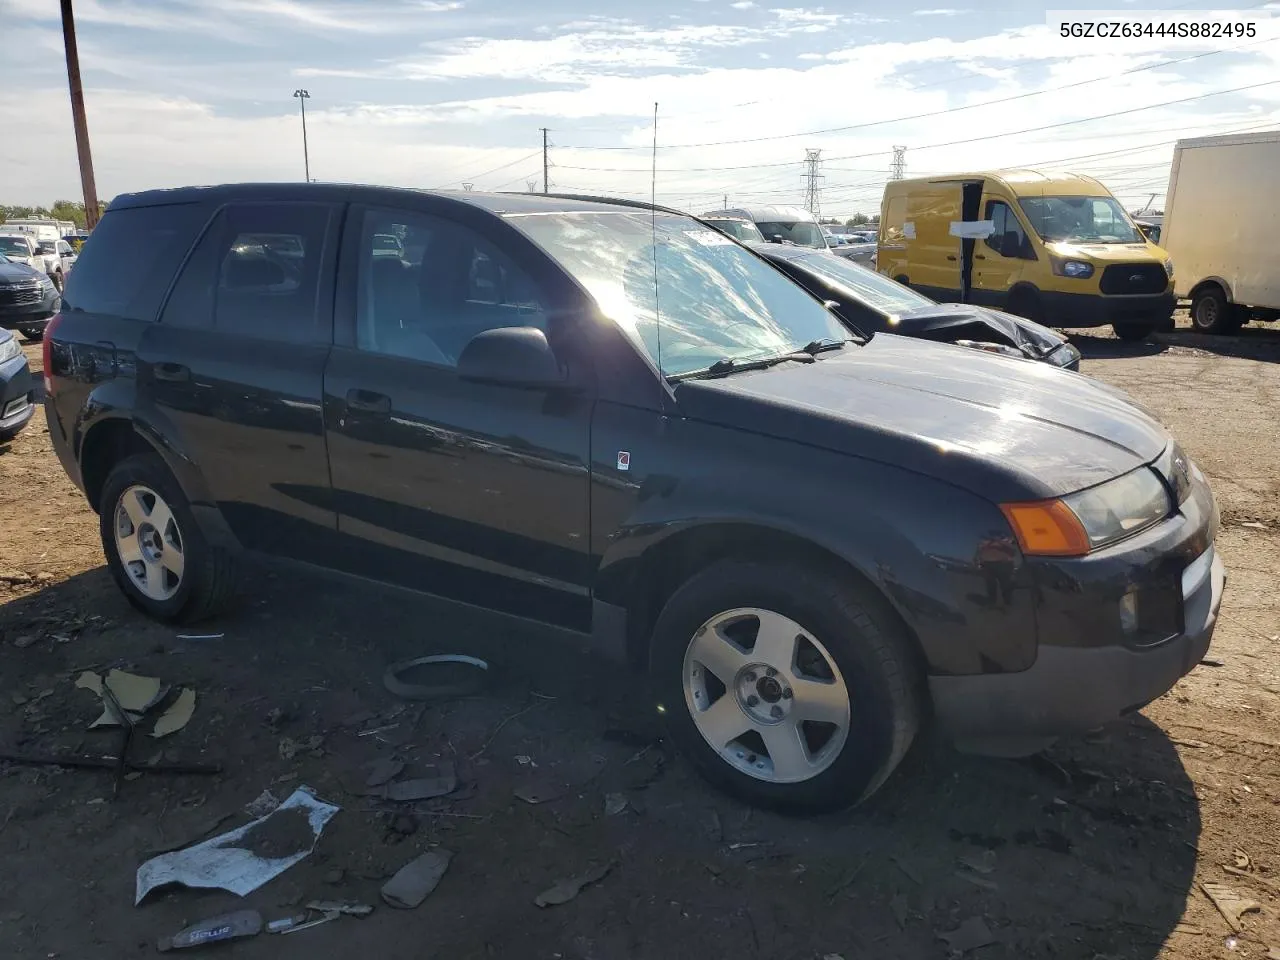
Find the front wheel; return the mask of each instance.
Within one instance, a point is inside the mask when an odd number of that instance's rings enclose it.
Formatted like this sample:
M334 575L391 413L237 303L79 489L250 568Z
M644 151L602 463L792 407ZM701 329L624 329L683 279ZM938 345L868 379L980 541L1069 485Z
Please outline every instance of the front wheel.
M1113 324L1113 330L1118 338L1127 342L1140 342L1148 338L1156 329L1155 324L1131 323Z
M671 738L710 782L746 802L786 812L817 813L849 807L876 792L905 755L919 726L921 697L914 657L902 627L872 591L818 569L800 569L743 561L723 561L693 577L670 598L654 629L651 674Z
M100 532L109 570L127 599L137 608L155 619L171 622L191 622L211 616L225 606L235 585L233 559L224 551L210 546L202 535L183 492L164 463L156 454L127 457L115 466L106 479L100 499Z

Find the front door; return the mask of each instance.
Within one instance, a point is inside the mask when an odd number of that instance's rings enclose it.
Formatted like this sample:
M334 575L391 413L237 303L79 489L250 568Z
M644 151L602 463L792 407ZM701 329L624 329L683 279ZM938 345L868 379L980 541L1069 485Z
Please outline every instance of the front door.
M324 377L326 435L345 564L352 572L512 614L582 630L590 627L589 470L592 391L561 393L471 382L460 378L454 365L465 344L477 333L505 325L543 328L557 353L565 346L567 320L550 307L534 246L492 215L427 196L409 208L353 208L343 246L337 340Z
M241 542L249 548L311 561L336 537L336 515L331 504L321 402L324 366L332 340L332 296L340 205L308 202L232 203L217 213L188 257L160 317L144 334L137 353L139 393L203 477L210 495Z
M985 219L993 222L993 232L976 247L972 301L980 305L999 308L1007 305L1010 288L1019 280L1029 246L1027 235L1010 206L1004 200L988 199L985 205Z

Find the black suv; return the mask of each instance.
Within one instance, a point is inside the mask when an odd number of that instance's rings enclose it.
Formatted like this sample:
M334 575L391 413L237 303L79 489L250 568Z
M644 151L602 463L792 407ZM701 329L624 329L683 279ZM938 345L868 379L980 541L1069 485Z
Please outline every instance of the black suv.
M885 334L856 338L814 297L748 248L686 214L624 202L526 195L441 194L373 187L303 184L191 188L118 197L87 242L46 340L47 416L57 455L98 513L108 566L129 600L156 618L185 621L215 613L231 593L236 554L243 548L408 587L589 635L598 647L646 670L673 737L710 779L754 802L803 811L845 806L876 790L904 755L927 713L967 749L1022 754L1146 704L1195 666L1209 645L1225 580L1214 542L1219 517L1206 480L1156 421L1111 387L1043 365Z

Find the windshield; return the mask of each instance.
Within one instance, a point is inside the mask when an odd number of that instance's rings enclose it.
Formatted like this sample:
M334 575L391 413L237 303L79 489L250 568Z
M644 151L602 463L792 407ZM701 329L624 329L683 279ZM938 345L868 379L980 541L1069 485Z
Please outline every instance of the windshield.
M0 251L19 257L25 258L30 256L30 249L26 240L22 238L14 237L0 237Z
M879 312L889 315L937 306L934 301L893 280L843 257L831 255L802 255L796 262L802 269L823 279L844 291L852 298Z
M1109 243L1126 244L1145 242L1143 236L1133 225L1118 202L1111 197L1047 196L1020 198L1019 203L1033 228L1045 242Z
M764 242L764 237L753 223L748 221L730 220L706 220L707 223L727 233L742 242Z
M795 351L817 340L847 341L850 335L820 303L764 261L725 236L686 217L630 212L509 216L508 220L535 241L591 294L603 313L619 325L649 356L665 376L697 372L725 358L742 361L769 358Z
M756 221L756 225L765 238L772 241L776 238L795 244L820 249L827 249L827 244L824 235L816 223L807 221L775 222Z

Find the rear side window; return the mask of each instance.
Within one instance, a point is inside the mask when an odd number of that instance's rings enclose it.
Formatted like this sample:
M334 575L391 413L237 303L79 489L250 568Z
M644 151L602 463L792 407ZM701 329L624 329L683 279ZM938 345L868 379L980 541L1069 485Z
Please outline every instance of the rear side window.
M205 213L198 203L109 210L84 245L74 271L69 274L63 294L64 309L145 321L154 321L172 277L189 248L205 218Z
M163 323L181 327L208 328L243 336L289 342L309 342L317 337L316 309L330 215L329 206L309 203L259 203L232 205L220 212L201 238L178 279L163 316Z

